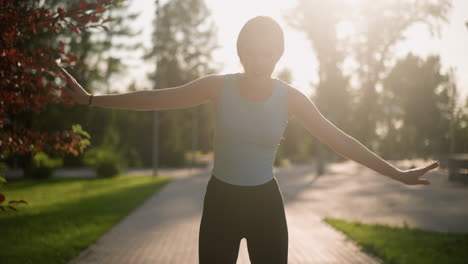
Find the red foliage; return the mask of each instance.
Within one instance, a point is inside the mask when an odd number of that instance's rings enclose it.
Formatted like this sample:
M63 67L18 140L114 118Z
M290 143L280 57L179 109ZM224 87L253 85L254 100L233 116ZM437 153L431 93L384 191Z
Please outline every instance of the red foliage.
M101 18L107 7L112 5L113 0L97 0L93 3L82 1L76 7L72 7L65 10L59 6L55 12L50 8L38 5L40 1L10 0L0 0L0 145L0 161L8 155L32 153L40 151L47 153L70 154L77 156L84 151L81 135L69 130L63 130L51 132L33 131L25 128L19 123L24 122L17 116L29 112L39 113L45 110L47 105L53 103L60 103L73 105L74 101L61 92L62 86L58 86L55 81L61 74L56 60L61 59L63 65L74 65L78 60L77 56L69 52L65 52L65 43L58 39L63 32L70 30L78 34L90 27L97 27L110 20L106 18ZM27 204L25 200L11 201L5 206L0 205L3 212L6 208L17 211L13 204ZM5 196L0 193L0 204L5 200ZM49 41L41 41L46 35Z
M14 118L26 112L40 113L45 110L48 104L55 103L74 105L74 101L61 92L62 86L56 85L56 79L61 76L56 60L61 59L62 65L74 65L79 62L77 56L70 52L65 52L65 43L59 39L60 35L70 30L77 34L91 27L97 27L110 20L109 18L102 18L104 11L113 4L113 0L97 0L93 2L81 1L78 5L67 9L58 6L55 11L44 6L39 6L40 1L0 0L0 103L0 160L10 154L17 154L34 153L40 151L48 153L71 154L76 156L85 151L80 143L81 135L75 134L71 129L52 132L32 131L15 124L22 121ZM49 37L47 42L35 40L44 39L45 34ZM33 47L29 44L34 43Z
M24 200L14 201L16 200L11 200L7 203L9 204L5 206L0 205L0 209L3 211L5 211L5 207L10 209L14 211L19 211L12 205L15 204L27 204L25 205L29 204ZM0 204L2 204L5 199L5 196L2 194L0 194Z

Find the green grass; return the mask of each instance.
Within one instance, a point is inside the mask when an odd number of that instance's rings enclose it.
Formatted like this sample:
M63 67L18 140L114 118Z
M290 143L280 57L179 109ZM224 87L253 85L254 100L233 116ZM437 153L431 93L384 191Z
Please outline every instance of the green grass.
M468 263L468 234L464 233L447 233L428 231L414 228L410 228L406 226L402 228L385 225L371 225L329 218L325 218L324 221L345 234L360 245L364 251L380 258L384 263L395 264L403 264L405 263L418 264L442 263L446 264L457 263Z
M166 177L126 177L120 176L115 178L95 179L50 179L41 181L28 179L10 181L0 189L1 193L5 194L6 200L3 204L10 200L26 200L30 205L18 205L19 212L0 213L0 263L32 263L36 264L43 263L66 263L95 241L164 185L171 180Z

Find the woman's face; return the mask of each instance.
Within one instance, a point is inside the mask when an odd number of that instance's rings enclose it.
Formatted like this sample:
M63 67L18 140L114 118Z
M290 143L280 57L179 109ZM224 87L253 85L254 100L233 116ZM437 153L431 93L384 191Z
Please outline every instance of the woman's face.
M279 58L278 50L276 45L272 45L268 38L258 39L252 41L243 47L240 55L242 64L244 68L245 73L250 77L263 78L267 78L271 77L271 75Z

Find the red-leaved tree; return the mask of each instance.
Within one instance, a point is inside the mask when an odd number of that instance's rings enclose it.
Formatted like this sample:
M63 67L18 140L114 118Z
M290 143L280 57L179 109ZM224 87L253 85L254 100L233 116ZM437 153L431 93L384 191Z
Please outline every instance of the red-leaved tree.
M81 1L76 6L65 9L59 6L55 7L50 7L38 0L33 1L17 0L0 0L0 140L0 161L12 155L33 154L40 151L45 153L62 155L69 154L76 156L80 155L89 144L89 136L79 125L54 131L43 131L29 128L24 117L29 113L39 113L45 111L48 104L62 104L75 105L74 101L60 90L64 87L56 84L61 75L58 64L61 60L61 66L79 66L78 58L72 52L66 51L66 44L59 38L65 33L79 34L83 31L93 27L101 27L108 30L103 24L113 19L103 17L103 13L117 1L110 0L98 0L91 2ZM14 210L13 204L19 201L10 201L8 208ZM0 194L0 204L6 199Z

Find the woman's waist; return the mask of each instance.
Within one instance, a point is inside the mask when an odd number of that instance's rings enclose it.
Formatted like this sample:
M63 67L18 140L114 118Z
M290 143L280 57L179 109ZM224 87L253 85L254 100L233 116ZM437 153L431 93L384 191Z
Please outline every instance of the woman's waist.
M277 188L277 181L274 175L266 177L262 177L262 179L248 179L244 176L245 181L237 181L227 178L224 175L220 177L213 172L209 181L209 184L215 185L228 191L239 191L252 192L256 192L264 190L268 190ZM249 176L252 177L254 176Z

